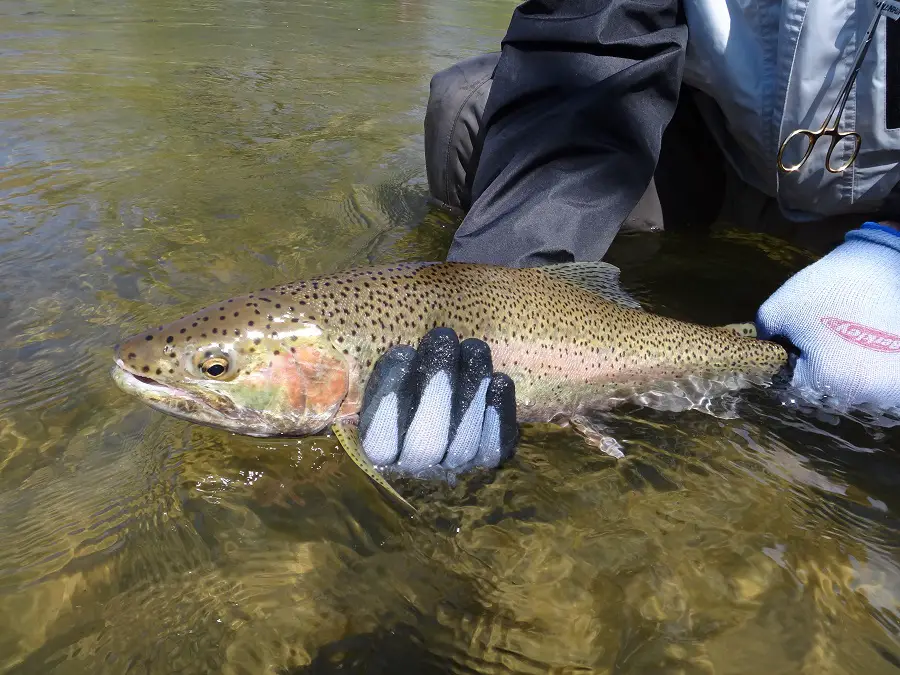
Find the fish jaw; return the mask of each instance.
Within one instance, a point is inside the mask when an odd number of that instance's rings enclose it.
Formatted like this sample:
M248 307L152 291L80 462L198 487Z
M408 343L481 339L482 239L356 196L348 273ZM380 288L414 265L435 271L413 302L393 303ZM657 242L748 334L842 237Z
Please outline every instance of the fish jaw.
M121 390L133 396L152 408L180 419L253 436L268 436L273 435L252 410L240 415L235 406L210 392L206 395L200 391L189 391L130 372L118 358L111 372L112 379Z

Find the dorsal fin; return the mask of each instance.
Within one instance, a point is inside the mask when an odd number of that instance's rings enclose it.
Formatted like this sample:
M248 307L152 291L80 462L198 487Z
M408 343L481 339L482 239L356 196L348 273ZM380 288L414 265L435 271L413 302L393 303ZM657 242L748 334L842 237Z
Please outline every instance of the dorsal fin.
M543 272L551 276L598 295L605 299L623 306L638 309L642 309L639 302L621 288L619 280L620 270L616 266L601 261L582 262L563 263L539 267Z

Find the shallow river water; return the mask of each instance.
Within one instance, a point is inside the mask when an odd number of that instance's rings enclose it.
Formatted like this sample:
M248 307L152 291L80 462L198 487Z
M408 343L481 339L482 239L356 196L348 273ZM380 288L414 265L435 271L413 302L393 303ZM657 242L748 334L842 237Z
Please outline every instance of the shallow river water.
M628 457L618 462L599 456L568 431L530 426L516 457L502 470L448 484L398 482L398 488L421 508L421 519L406 519L327 438L275 442L243 438L164 417L120 393L110 380L111 346L123 336L245 290L368 262L438 259L445 254L455 222L427 206L421 133L429 77L462 57L498 48L514 4L498 0L284 0L0 1L0 673L535 673L872 674L900 672L900 511L899 430L886 420L831 415L794 404L770 390L751 390L730 401L730 415L623 408L609 422ZM657 312L703 322L745 321L787 274L812 260L806 252L722 225L708 238L674 235L623 238L610 254L637 295Z

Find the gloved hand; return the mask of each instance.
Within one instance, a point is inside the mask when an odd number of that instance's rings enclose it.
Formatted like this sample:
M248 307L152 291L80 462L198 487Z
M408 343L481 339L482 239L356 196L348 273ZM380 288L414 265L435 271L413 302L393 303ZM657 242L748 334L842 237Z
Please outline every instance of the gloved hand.
M761 306L756 319L759 338L771 339L777 336L785 338L800 351L794 365L793 384L800 389L830 397L837 403L852 406L865 404L884 409L900 407L900 232L886 225L866 223L859 229L848 232L844 242L823 258L794 275Z
M460 343L454 331L448 328L434 328L426 334L416 349L411 346L399 346L388 351L378 361L366 386L360 416L359 433L365 455L377 466L389 465L413 473L437 466L457 471L475 467L495 468L512 454L518 437L514 385L507 375L493 372L489 347L480 340L468 339Z

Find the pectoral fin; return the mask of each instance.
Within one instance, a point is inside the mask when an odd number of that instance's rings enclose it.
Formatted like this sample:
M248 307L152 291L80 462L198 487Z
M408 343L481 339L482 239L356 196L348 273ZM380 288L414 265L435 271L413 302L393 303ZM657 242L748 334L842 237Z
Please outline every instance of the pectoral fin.
M398 493L378 471L363 451L356 425L346 422L335 422L332 426L332 430L345 451L357 466L372 480L397 500L414 513L418 511Z

